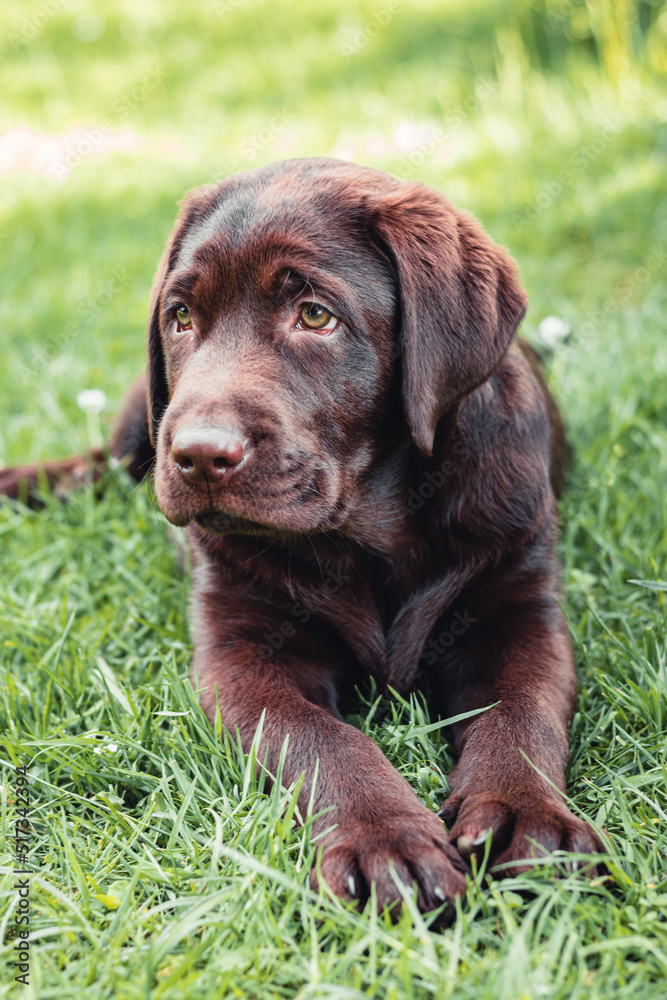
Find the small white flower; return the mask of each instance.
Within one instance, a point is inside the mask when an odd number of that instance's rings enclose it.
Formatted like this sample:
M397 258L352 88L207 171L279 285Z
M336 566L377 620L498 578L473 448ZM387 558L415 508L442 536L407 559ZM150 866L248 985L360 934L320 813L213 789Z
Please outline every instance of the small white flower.
M98 413L102 411L106 404L106 395L101 389L90 389L80 392L77 396L77 403L79 408L90 413Z
M114 743L109 743L105 745L99 746L93 748L93 752L97 754L107 753L114 754L118 749L118 745Z
M551 348L555 348L558 344L567 338L571 331L570 324L558 317L552 316L548 316L539 324L538 331L540 338L545 345Z

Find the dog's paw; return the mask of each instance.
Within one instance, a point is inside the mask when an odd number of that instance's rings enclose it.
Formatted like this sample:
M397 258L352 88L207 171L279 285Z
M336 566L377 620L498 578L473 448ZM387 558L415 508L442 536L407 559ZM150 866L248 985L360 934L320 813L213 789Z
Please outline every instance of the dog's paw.
M474 792L468 795L454 794L448 798L438 813L449 829L449 839L464 859L469 860L472 854L483 855L490 829L492 833L490 864L495 875L512 875L530 869L537 859L558 850L584 855L604 853L605 849L598 837L589 825L572 814L560 800L545 795L525 793L517 796L501 795L494 792ZM591 876L599 873L598 866L588 864L582 859L571 862L570 869L584 868Z
M378 911L388 906L394 911L399 910L403 895L395 880L399 879L409 894L417 884L417 904L422 912L430 911L462 894L466 887L465 874L469 869L459 853L448 840L444 826L433 813L422 807L407 815L383 815L378 811L373 819L352 818L339 820L338 826L324 840L318 861L311 873L311 886L317 889L318 873L333 893L344 898L356 900L361 910L370 898L371 885L375 883Z

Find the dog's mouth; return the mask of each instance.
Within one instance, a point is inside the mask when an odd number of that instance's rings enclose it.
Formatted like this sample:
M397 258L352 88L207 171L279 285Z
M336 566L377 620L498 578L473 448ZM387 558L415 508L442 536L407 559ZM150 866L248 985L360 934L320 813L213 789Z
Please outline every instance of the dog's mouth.
M268 526L244 517L214 509L210 509L194 516L194 522L208 534L215 535L221 535L231 533L253 535L266 534Z
M234 471L230 478L220 477L217 482L191 482L176 473L170 462L158 463L155 482L158 502L163 512L172 523L182 526L194 523L209 535L235 534L261 534L308 533L331 529L340 523L343 505L339 497L340 487L339 477L329 461L301 454L290 462L276 463L276 469L257 468L257 460L246 470Z
M299 504L284 510L272 512L266 519L256 520L250 517L212 507L195 514L192 520L209 535L235 534L273 536L282 538L286 534L307 534L333 530L339 527L345 516L348 507L343 499L321 510L319 503L308 507L307 498Z
M342 499L323 511L300 512L301 516L290 515L287 511L281 512L282 516L274 513L270 521L254 520L248 517L214 508L210 508L195 515L192 520L209 535L240 534L258 536L273 536L282 538L286 535L316 533L334 530L342 524L347 513L348 504Z

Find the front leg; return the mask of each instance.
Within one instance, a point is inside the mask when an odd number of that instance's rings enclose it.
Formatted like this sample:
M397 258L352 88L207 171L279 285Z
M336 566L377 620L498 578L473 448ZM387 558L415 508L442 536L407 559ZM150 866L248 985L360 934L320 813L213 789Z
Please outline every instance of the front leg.
M399 902L402 896L390 873L390 863L409 890L416 880L420 909L431 910L465 891L465 864L448 839L442 821L420 803L415 793L370 738L342 720L336 706L336 682L340 675L340 659L321 653L336 643L330 634L320 636L312 625L285 623L285 616L267 611L266 606L249 607L247 599L236 607L221 608L218 597L209 595L196 601L195 633L197 640L194 669L201 692L201 705L212 722L216 711L216 686L222 723L232 734L238 728L244 749L247 753L263 711L265 715L260 755L268 754L268 769L275 774L284 737L290 736L282 778L287 786L305 774L298 803L304 814L310 798L316 766L319 761L313 811L330 810L314 824L316 833L335 827L318 841L321 849L320 872L334 894L356 898L362 907L369 897L371 884L375 883L379 908ZM265 637L281 648L273 652ZM311 883L315 888L318 878L313 868Z
M506 866L503 875L527 869L534 858L559 849L585 854L605 850L592 829L568 810L563 797L568 751L568 727L573 709L576 685L572 654L565 620L558 606L548 577L536 576L531 579L498 580L493 587L469 598L466 611L471 630L450 651L438 677L443 715L452 716L499 702L495 707L454 727L454 739L460 758L450 780L450 794L440 812L450 830L450 839L465 858L483 851L488 832L492 831L491 865Z

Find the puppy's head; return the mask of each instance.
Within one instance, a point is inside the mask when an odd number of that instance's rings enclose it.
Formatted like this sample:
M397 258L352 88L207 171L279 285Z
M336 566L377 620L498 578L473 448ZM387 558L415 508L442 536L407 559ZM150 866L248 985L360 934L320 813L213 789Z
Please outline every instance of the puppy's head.
M194 520L209 532L315 532L342 526L357 488L375 460L408 433L422 453L431 454L437 421L460 399L484 381L499 364L525 311L525 299L511 262L470 217L453 209L440 195L420 185L400 183L380 172L330 160L292 160L238 175L189 195L165 252L154 285L149 332L149 411L157 454L155 483L159 504L171 522L182 526Z

